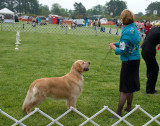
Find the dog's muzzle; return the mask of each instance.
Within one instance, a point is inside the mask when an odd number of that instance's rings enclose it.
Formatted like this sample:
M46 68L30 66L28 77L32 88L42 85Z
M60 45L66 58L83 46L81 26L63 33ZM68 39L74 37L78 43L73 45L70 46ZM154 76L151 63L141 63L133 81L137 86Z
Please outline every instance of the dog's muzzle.
M88 62L88 68L84 68L84 71L89 71L89 68L90 62Z
M89 68L84 68L84 71L89 71Z

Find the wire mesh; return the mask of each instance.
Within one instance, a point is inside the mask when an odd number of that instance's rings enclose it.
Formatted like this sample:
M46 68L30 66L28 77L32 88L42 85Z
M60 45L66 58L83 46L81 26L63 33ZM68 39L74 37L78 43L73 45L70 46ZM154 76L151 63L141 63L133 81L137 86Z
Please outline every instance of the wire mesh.
M73 27L70 25L69 24L65 26L64 25L54 24L41 25L37 24L28 24L24 22L18 22L16 23L1 23L1 31L7 31L18 32L16 31L25 32L33 32L46 33L61 34L84 35L96 35L103 36L111 34L116 35L121 35L121 29L119 28L110 28L113 26L103 26L99 27L93 26L77 27L79 26Z
M133 109L128 113L122 117L121 117L118 115L107 106L103 106L105 107L103 108L95 114L89 118L85 115L76 109L72 107L70 107L70 109L65 112L56 119L54 119L42 111L38 108L34 108L36 109L29 114L22 118L23 119L18 120L6 113L0 109L0 113L5 116L14 121L15 122L12 126L20 125L22 126L26 126L26 125L22 123L25 120L30 117L37 112L38 112L50 120L51 120L51 124L50 122L47 126L50 126L54 124L55 123L60 126L63 126L63 124L62 124L58 121L69 113L73 111L74 112L80 115L87 120L85 121L78 126L82 126L89 122L96 126L99 126L99 124L97 124L97 123L93 121L93 117L94 118L103 112L107 110L108 111L114 115L115 115L120 119L111 126L115 126L117 125L121 122L123 121L125 123L130 126L134 126L132 124L125 120L128 116L132 114L137 110L139 109L142 112L151 118L151 120L150 120L142 126L147 126L154 121L159 125L160 125L160 123L157 119L160 117L160 113L154 117L152 116L143 109L139 106L141 105L136 105L134 109ZM135 120L136 122L136 119Z

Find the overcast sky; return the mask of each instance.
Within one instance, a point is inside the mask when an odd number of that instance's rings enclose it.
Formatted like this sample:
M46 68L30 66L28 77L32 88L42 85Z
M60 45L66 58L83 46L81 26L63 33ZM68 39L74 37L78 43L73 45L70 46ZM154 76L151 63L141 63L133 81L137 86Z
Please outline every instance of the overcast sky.
M84 5L86 9L90 9L94 6L98 5L99 4L104 6L106 2L106 0L43 0L39 0L39 3L44 5L48 5L51 10L51 8L52 4L57 3L59 3L60 4L62 8L69 9L70 9L74 10L74 6L73 5L76 1L77 3L81 2ZM127 6L128 8L129 9L135 14L139 12L143 12L141 13L145 14L145 10L150 3L153 2L158 1L160 0L122 0L127 2ZM110 0L107 0L108 1Z

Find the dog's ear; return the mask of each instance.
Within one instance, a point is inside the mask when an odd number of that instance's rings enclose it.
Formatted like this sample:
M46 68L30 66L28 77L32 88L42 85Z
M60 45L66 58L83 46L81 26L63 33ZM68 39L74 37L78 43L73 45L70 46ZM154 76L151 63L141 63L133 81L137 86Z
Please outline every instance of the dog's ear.
M83 71L83 69L79 63L76 63L75 69L79 72L82 73Z

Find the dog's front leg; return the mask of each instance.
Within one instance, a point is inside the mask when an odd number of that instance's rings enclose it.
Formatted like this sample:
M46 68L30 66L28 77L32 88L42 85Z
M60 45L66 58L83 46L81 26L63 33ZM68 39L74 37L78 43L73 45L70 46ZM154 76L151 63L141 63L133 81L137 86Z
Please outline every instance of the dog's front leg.
M75 108L76 108L76 105L77 97L74 96L70 97L67 101L67 106L69 110L71 106Z

